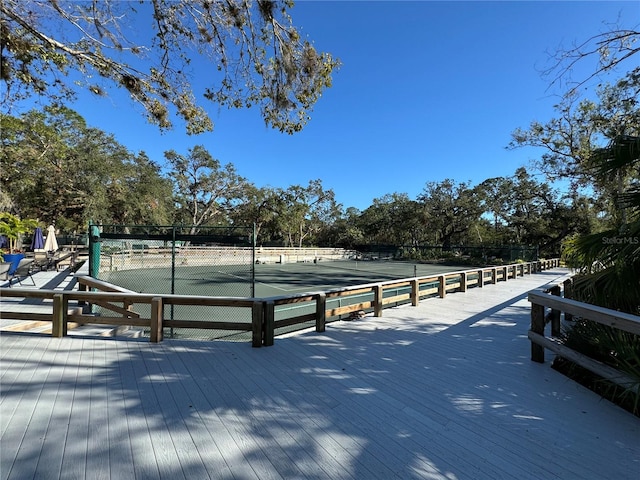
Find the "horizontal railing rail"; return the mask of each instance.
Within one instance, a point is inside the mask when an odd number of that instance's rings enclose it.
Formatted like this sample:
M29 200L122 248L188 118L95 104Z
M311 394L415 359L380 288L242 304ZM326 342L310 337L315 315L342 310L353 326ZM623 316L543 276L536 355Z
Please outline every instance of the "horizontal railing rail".
M623 331L640 335L640 317L622 312L585 303L569 298L571 294L572 279L570 278L560 283L529 292L528 297L531 307L531 326L527 336L531 342L531 360L543 364L545 360L544 351L547 349L561 356L625 389L640 393L640 384L638 379L634 379L614 368L579 352L564 345L561 339L561 318L564 314L565 321L569 322L577 318L588 320ZM551 325L550 336L545 336L545 327L547 323Z
M151 342L163 341L163 328L209 329L251 332L252 345L256 347L273 345L276 330L313 323L317 332L324 332L327 321L361 311L373 311L374 316L381 317L383 308L409 302L416 307L422 298L433 296L444 298L449 292L464 291L471 287L482 287L489 283L497 283L559 266L558 258L542 261L457 271L434 276L417 277L359 285L325 291L263 298L215 297L166 294L147 294L137 293L86 275L77 275L78 291L19 289L3 289L2 297L36 298L53 300L51 314L11 312L9 308L3 308L2 314L4 318L26 319L27 317L53 321L52 335L56 337L67 336L67 323L149 327ZM166 318L165 307L174 305L239 308L249 310L246 321L225 321ZM68 308L70 302L76 302L83 307L87 304L99 306L103 311L99 316L87 312L78 313ZM301 307L293 313L292 307ZM136 308L142 304L146 308Z

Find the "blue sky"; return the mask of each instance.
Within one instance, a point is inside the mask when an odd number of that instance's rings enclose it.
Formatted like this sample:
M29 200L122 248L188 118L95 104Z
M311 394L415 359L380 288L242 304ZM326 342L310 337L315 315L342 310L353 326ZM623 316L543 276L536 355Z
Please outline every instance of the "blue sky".
M639 2L450 2L298 1L291 12L294 22L314 43L318 50L332 52L343 64L334 77L334 85L320 98L304 131L291 136L266 127L258 110L227 110L208 104L215 124L215 132L188 137L178 123L174 131L162 134L121 94L103 100L82 95L74 107L90 125L114 134L117 140L134 152L145 151L154 161L163 162L163 152L172 149L185 155L190 147L202 143L222 164L233 163L240 174L258 186L286 187L319 178L344 207L368 208L374 199L392 193L406 193L413 199L421 193L427 182L451 178L459 182L470 181L474 185L490 177L508 176L540 154L532 149L505 150L514 129L527 126L533 120L545 121L552 118L560 89L551 89L540 73L549 63L548 53L608 30L607 24L619 21L629 28L640 24ZM585 62L575 76L589 72L594 64Z

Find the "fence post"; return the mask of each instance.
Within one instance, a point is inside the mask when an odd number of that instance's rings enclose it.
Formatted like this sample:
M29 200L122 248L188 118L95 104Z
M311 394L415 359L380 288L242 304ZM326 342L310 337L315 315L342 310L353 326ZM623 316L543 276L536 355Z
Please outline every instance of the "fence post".
M460 292L466 292L467 290L467 276L466 272L462 272L460 275Z
M81 279L78 279L78 290L79 292L83 292L87 291L87 287L86 284L82 283ZM79 300L78 302L78 306L83 308L84 311L85 301L83 300Z
M67 335L67 322L68 300L65 294L61 293L53 294L53 306L52 329L52 337L60 338Z
M150 337L150 342L155 343L161 342L163 339L163 304L162 297L154 297L151 301L151 314Z
M509 267L505 266L503 268L502 266L503 274L503 281L505 281L505 283L508 279L508 268Z
M481 288L484 286L484 270L480 269L479 271L478 269L478 281L477 286Z
M411 280L411 298L412 306L418 306L419 304L419 279L415 278Z
M498 268L494 267L491 269L491 273L492 283L495 284L497 283L497 269Z
M561 331L560 327L560 323L561 311L559 310L552 309L550 313L551 331L551 336L559 336ZM549 288L549 294L560 297L561 295L561 289L560 285L555 285Z
M445 298L446 294L446 276L442 275L438 277L439 286L438 284L438 293L440 298Z
M374 317L381 317L383 308L383 290L382 285L378 284L374 286Z
M532 303L531 308L531 331L544 336L545 319L544 312L544 306ZM535 343L532 340L531 345L531 360L541 363L544 363L544 347Z
M326 294L323 292L321 292L316 295L316 332L324 332L326 323Z
M257 348L262 347L263 329L263 314L264 310L263 306L263 302L256 300L252 306L252 347Z
M274 336L275 308L275 304L273 300L268 301L264 302L264 319L263 346L274 346Z
M564 281L564 298L571 299L573 298L573 278L570 278ZM564 314L564 318L566 322L570 322L573 321L573 315L569 313L565 312Z

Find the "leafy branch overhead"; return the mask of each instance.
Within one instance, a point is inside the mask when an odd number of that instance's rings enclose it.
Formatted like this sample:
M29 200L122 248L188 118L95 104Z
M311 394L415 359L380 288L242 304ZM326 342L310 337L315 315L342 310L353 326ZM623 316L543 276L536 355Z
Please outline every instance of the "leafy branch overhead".
M340 64L331 54L316 51L312 43L304 39L293 25L288 11L294 4L289 1L220 1L160 0L133 2L106 0L87 2L48 0L4 0L0 3L1 77L6 87L3 103L8 111L11 104L36 94L55 101L74 98L79 87L104 97L111 87L125 88L134 102L142 106L150 122L165 130L173 127L171 117L176 116L184 121L188 133L195 134L213 129L213 124L199 98L232 108L258 106L267 125L290 134L301 130L310 118L311 109L325 89L331 86L333 72ZM203 91L194 91L195 81L203 84Z

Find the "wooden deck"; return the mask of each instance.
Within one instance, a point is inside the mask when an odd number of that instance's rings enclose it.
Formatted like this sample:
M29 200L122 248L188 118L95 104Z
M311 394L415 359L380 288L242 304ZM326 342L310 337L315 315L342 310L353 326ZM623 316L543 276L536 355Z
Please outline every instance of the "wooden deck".
M167 340L163 343L73 335L61 339L21 333L0 334L0 479L16 479L270 479L637 479L640 475L640 420L552 370L549 365L530 362L528 291L560 277L565 271L558 269L421 302L419 307L406 306L385 310L382 317L329 324L323 334L307 331L276 338L274 347L252 349L249 343L200 342Z

